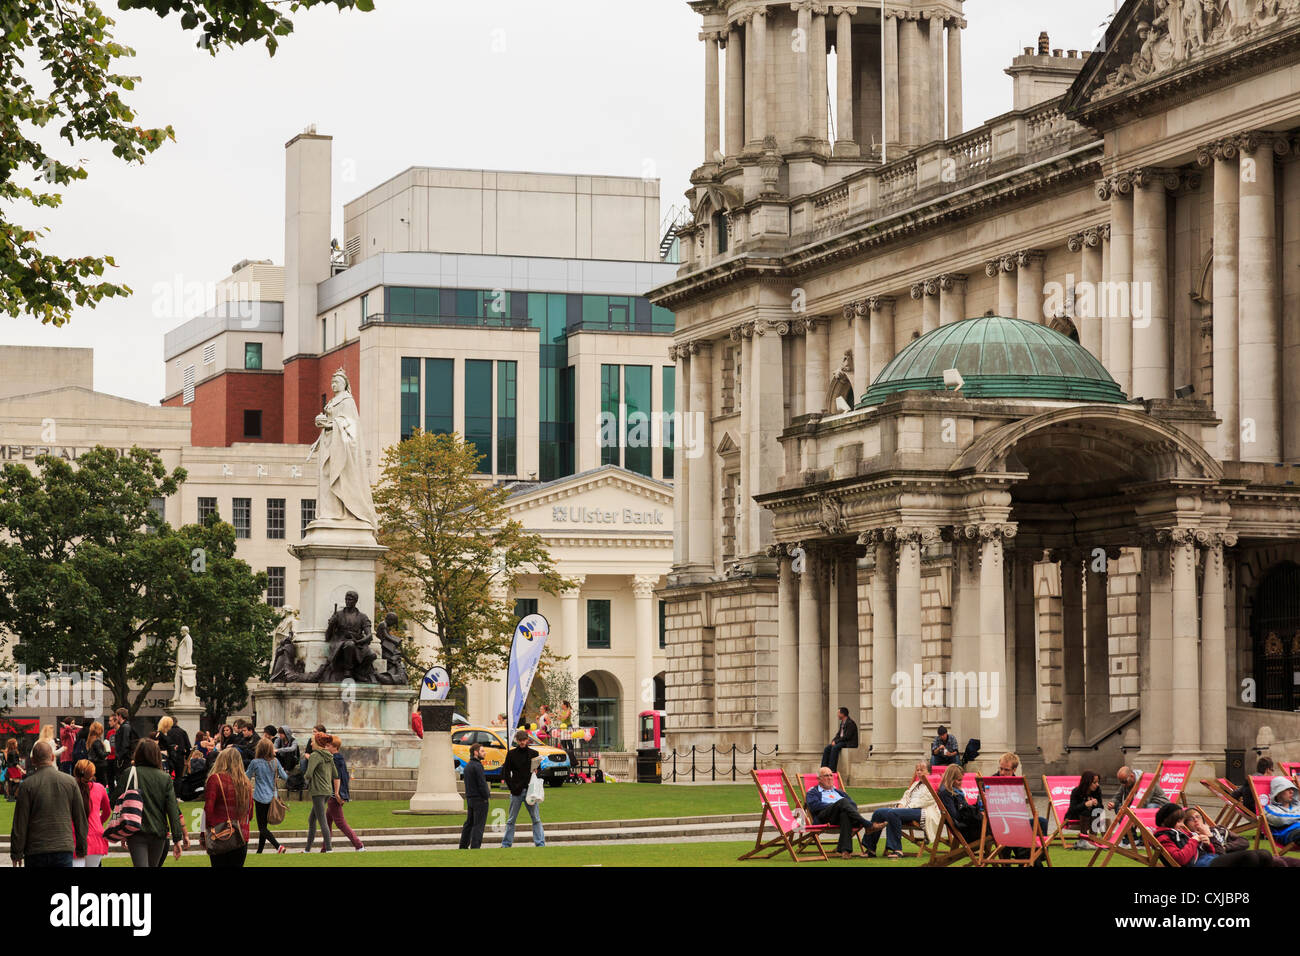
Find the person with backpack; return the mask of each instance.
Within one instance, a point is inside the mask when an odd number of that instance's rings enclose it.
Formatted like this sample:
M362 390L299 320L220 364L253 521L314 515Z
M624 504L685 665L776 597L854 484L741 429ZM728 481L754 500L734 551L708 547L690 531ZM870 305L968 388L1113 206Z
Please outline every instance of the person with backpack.
M313 805L309 817L305 852L310 853L314 841L317 824L321 827L323 846L321 852L326 853L331 851L331 835L328 814L329 798L338 796L341 784L336 763L328 749L331 736L323 732L317 732L313 739L314 746L307 763L305 774L309 795Z
M183 826L171 776L162 769L162 757L156 740L152 736L137 742L131 769L122 782L123 792L118 804L124 818L119 828L110 827L108 834L111 839L123 838L132 860L133 868L161 868L166 856L169 832L172 842L173 857L178 860L189 845L189 837Z
M212 867L241 867L245 864L249 835L249 820L252 810L253 787L246 773L238 749L228 748L219 755L205 785L205 798L203 839Z
M98 868L108 853L108 844L104 836L103 825L110 818L111 810L106 787L95 779L97 772L94 764L87 758L74 764L74 774L87 812L87 852L79 857L74 854L73 867L82 868Z
M350 800L349 787L350 777L345 759L341 753L341 739L337 736L330 736L327 748L335 764L339 778L338 793L327 802L327 821L330 826L337 824L340 830L357 851L363 851L365 846L348 824L344 815L344 804Z
M287 851L272 834L268 822L270 809L277 796L277 779L287 781L288 775L276 757L274 745L270 740L264 739L258 743L254 759L250 764L247 772L254 785L253 799L259 838L257 853L261 855L268 840L276 853L283 853Z

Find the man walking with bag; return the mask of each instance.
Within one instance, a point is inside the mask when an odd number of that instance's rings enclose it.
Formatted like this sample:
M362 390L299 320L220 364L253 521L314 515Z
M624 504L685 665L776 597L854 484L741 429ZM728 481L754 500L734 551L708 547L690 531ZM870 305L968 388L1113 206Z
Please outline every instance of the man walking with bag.
M516 822L521 806L526 806L532 823L532 833L534 845L540 847L546 845L540 811L540 802L530 802L526 799L534 772L540 763L540 753L528 746L529 736L527 731L520 730L515 733L515 746L504 760L502 773L504 781L510 793L510 807L500 848L510 848L513 844Z
M482 838L487 818L490 795L490 788L486 779L482 761L484 750L482 744L472 744L469 753L470 759L465 765L463 774L467 809L467 816L463 826L459 845L460 849L481 849Z

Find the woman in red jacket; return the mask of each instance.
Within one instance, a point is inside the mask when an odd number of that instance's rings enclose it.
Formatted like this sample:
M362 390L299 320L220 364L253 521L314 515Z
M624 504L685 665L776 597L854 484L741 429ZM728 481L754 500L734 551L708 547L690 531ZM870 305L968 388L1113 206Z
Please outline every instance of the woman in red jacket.
M73 867L95 868L100 866L103 859L110 851L103 833L103 825L109 818L111 811L106 788L96 780L97 772L95 764L88 759L82 759L75 764L74 773L87 810L88 828L87 856L74 858Z
M242 757L237 747L229 747L221 751L205 783L204 840L212 867L242 867L245 861L249 836L249 820L252 810L252 786L245 772ZM225 839L213 838L228 828L228 823L238 829L239 836L230 836Z
M1233 866L1262 867L1273 865L1273 855L1267 852L1245 849L1229 853L1223 852L1223 846L1217 843L1203 820L1198 818L1194 827L1188 827L1186 810L1172 802L1160 808L1156 815L1156 827L1154 834L1161 845L1179 867L1229 867Z

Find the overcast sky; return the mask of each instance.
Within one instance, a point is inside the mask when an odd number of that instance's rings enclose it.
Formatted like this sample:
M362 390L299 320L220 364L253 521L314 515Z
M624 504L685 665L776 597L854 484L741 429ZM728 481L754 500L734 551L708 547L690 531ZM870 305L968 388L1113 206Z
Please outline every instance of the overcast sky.
M376 0L376 11L365 14L320 10L295 17L296 29L273 58L259 45L210 57L172 20L107 8L117 20L117 38L138 52L116 68L144 80L129 97L141 126L174 126L176 137L141 165L126 167L105 150L85 146L60 156L88 159L89 178L66 189L61 210L17 210L21 224L52 227L45 245L63 255L111 254L119 265L110 278L131 286L134 295L78 311L63 329L0 316L0 343L94 347L96 389L151 403L163 398L162 334L193 314L173 307L171 289L192 300L244 258L283 260L283 143L311 123L334 139L334 234L342 241L342 204L411 165L659 177L662 213L683 200L690 172L702 161L703 59L699 19L683 0L473 0ZM965 121L968 129L1011 108L1012 80L1001 71L1045 28L1054 47L1088 49L1099 40L1098 25L1114 10L1115 0L966 0L963 44Z

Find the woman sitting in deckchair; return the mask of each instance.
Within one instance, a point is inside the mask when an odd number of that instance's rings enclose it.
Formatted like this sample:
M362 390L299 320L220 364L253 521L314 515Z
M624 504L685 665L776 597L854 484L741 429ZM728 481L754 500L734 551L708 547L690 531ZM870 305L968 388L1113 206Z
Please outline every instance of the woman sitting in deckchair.
M963 837L967 842L980 840L982 813L979 807L969 804L962 789L963 768L957 764L952 764L945 771L938 789L939 798Z
M1271 829L1273 837L1277 844L1283 847L1294 842L1300 842L1300 792L1293 781L1286 777L1276 775L1270 782L1270 794L1264 809L1264 813Z
M1198 810L1188 811L1171 802L1157 810L1154 835L1169 856L1181 867L1231 867L1267 867L1273 865L1273 855L1266 851L1245 849L1232 852L1224 852L1225 845L1217 840Z

